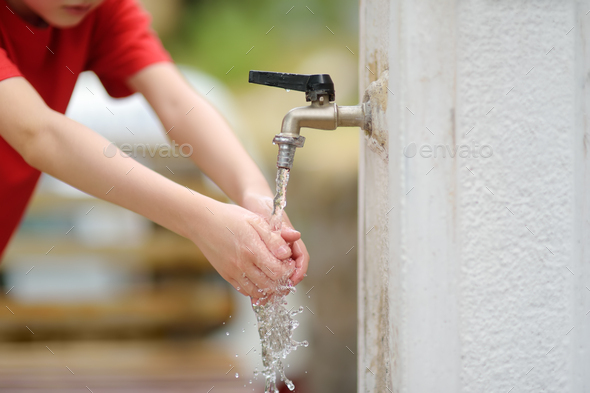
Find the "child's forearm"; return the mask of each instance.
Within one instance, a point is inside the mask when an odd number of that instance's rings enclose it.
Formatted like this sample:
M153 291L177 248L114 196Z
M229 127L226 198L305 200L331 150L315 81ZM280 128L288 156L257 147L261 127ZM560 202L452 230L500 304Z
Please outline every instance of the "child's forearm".
M257 166L242 146L227 123L215 108L189 86L172 64L157 64L141 71L130 80L130 86L144 94L169 132L168 135L179 145L186 143L193 147L192 159L201 170L215 182L232 200L243 206L245 197L249 192L272 197L273 194L266 180Z

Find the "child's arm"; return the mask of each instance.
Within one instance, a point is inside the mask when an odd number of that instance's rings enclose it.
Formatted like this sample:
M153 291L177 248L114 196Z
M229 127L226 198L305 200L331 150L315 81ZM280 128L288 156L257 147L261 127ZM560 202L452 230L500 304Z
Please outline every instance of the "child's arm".
M258 288L272 288L274 281L292 268L274 257L265 244L282 259L288 257L291 253L285 241L278 235L272 234L266 222L256 215L240 207L221 203L183 187L150 170L130 158L126 158L118 154L111 158L104 156L103 150L110 142L86 127L48 108L32 86L21 76L0 81L0 135L32 166L57 178L85 192L138 213L171 230L194 241L221 275L242 293L255 297L261 297Z
M272 198L273 194L261 172L242 146L223 117L201 96L192 89L172 63L159 63L145 68L129 79L128 84L134 90L143 94L155 111L168 132L168 136L180 145L186 143L193 147L192 161L208 176L233 200L241 206L260 214L269 213L265 199ZM303 241L299 240L292 246L297 269L291 279L296 284L301 281L307 269L309 257ZM290 226L290 221L285 217L286 223Z

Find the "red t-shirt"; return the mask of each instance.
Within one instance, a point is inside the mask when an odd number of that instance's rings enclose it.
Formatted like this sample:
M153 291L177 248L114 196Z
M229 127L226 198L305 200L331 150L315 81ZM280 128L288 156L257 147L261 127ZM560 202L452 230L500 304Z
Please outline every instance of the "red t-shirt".
M150 27L150 16L133 0L106 0L94 10L78 25L69 29L49 28L37 28L26 23L7 6L5 0L0 0L0 81L11 77L22 76L33 86L50 108L61 113L65 112L78 76L82 71L91 70L98 75L109 94L114 97L124 97L133 93L126 84L128 78L143 68L153 63L170 61L170 57ZM0 257L21 219L39 177L40 172L27 164L17 152L0 136Z

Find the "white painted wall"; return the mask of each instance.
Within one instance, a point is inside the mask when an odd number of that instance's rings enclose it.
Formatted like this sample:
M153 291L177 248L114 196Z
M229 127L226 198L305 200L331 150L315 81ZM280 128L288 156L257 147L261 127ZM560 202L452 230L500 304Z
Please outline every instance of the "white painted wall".
M500 392L590 392L590 140L588 118L590 111L590 1L405 0L361 0L361 91L369 88L374 114L373 135L361 137L359 201L359 392ZM453 157L448 156L457 146L460 151Z

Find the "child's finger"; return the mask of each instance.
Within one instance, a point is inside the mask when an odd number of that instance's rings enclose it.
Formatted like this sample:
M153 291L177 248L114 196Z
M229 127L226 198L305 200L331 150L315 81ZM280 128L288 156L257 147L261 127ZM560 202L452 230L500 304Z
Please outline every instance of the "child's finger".
M305 246L302 241L298 241L293 244L293 254L292 258L295 259L295 270L290 278L295 286L296 285L303 280L303 279L308 267L308 260L306 256L307 252Z
M292 253L290 248L286 241L282 238L281 234L271 231L269 225L262 220L251 220L250 223L254 229L255 229L266 246L275 257L281 260L286 259L290 257Z
M281 237L288 243L293 243L300 239L302 234L291 227L287 225L283 225L282 228L281 233Z

